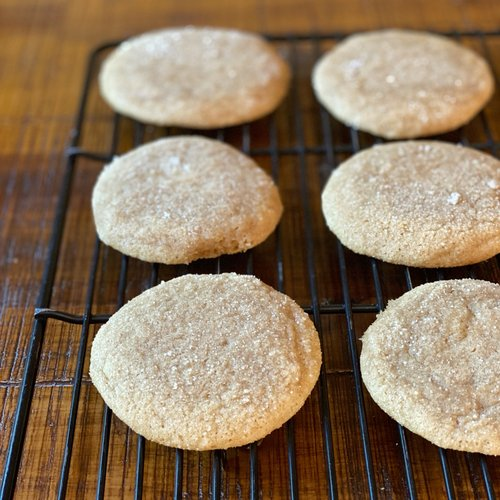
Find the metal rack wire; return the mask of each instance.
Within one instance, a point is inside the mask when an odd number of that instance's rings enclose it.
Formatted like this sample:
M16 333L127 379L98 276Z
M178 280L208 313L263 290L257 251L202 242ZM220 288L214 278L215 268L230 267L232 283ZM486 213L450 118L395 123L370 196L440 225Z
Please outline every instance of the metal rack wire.
M316 165L327 165L320 177L322 183L341 158L354 153L378 140L365 134L339 127L326 112L317 105L313 111L317 116L316 144L308 144L301 87L306 84L301 72L301 60L304 45L311 64L321 54L324 44L332 44L343 38L344 34L274 36L267 37L286 52L294 73L292 89L286 105L289 113L287 118L293 140L291 145L282 146L279 142L279 128L282 122L273 116L258 125L267 138L265 147L252 147L254 129L249 125L240 126L241 148L247 154L268 158L271 172L277 182L285 176L297 175L299 188L295 194L301 206L302 241L310 295L303 307L312 316L324 347L328 335L339 334L324 326L324 318L331 316L341 316L345 322L346 340L351 366L346 374L353 379L355 399L353 418L357 419L362 452L363 475L366 483L358 496L373 498L386 495L380 483L380 474L375 470L372 438L375 431L367 416L366 401L359 368L357 318L367 314L373 315L384 308L387 277L380 262L363 257L370 275L362 277L374 292L374 301L359 303L353 300L351 284L352 256L330 234L342 300L335 302L326 300L319 292L320 284L332 277L318 274L318 243L314 229L318 224L310 173L310 159L314 157ZM97 271L102 257L102 245L96 237L88 275L85 307L81 314L52 309L51 300L65 227L66 214L74 186L74 176L83 158L105 164L116 152L124 118L116 114L112 120L109 148L105 152L90 150L82 144L82 132L88 112L89 96L101 58L116 42L96 48L89 60L74 130L66 155L67 160L48 250L48 258L36 304L35 321L31 334L18 401L6 458L0 497L9 499L14 496L44 339L51 321L81 325L75 372L71 386L71 397L63 455L58 475L57 498L66 498L78 413L81 406L81 389L91 325L104 323L110 316L99 312L99 304L94 303ZM317 404L322 436L324 489L304 498L336 498L340 496L338 484L346 482L337 469L331 411L332 399L327 368L324 363L319 380ZM477 498L495 499L495 484L485 457L463 454L471 472L470 489ZM105 497L112 421L111 411L106 407L103 411L95 498ZM293 418L284 430L289 488L281 495L296 499L300 494L295 426ZM397 431L402 465L405 497L413 499L419 495L414 472L415 462L405 429L398 425ZM210 457L210 478L207 490L198 493L216 498L229 496L225 488L226 456L225 451L213 451ZM458 140L496 155L500 144L493 134L487 115L483 113L478 118L485 140L470 140L464 128L459 133ZM259 466L259 447L254 443L249 449L248 472L248 492L252 500L264 496L260 482L263 472ZM170 494L176 498L183 498L187 451L176 450ZM456 479L446 450L438 449L443 488L447 499L457 498ZM273 261L275 265L276 289L285 292L284 245L282 230L278 228L275 237ZM395 266L407 289L411 289L416 281L447 278L446 271L426 271L422 279L422 271ZM135 469L135 499L143 496L146 441L138 436ZM487 42L493 40L500 43L500 32L483 33L446 33L461 40L467 38L479 44L485 56L491 58ZM116 291L116 309L124 305L131 258L121 255L118 285ZM133 121L133 146L144 143L145 126ZM158 283L161 266L154 264L149 269L148 287ZM210 272L221 272L221 258L204 264ZM245 254L245 272L254 273L253 253ZM285 157L296 165L295 173L281 168ZM474 276L478 270L474 266L459 271L464 276ZM498 263L494 259L489 263L490 277L498 272ZM216 132L217 138L225 141L227 130ZM386 425L396 425L387 418ZM347 139L338 141L338 135Z

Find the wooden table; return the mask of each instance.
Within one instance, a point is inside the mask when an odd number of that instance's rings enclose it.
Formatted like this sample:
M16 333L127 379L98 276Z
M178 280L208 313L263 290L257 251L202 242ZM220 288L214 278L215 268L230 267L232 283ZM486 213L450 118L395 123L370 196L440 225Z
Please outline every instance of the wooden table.
M446 497L446 473L449 469L448 494L463 498L485 498L484 472L488 470L491 491L500 492L500 460L440 451L415 435L405 434L364 395L357 393L356 376L356 341L386 299L400 295L409 285L440 277L463 276L469 270L453 270L443 276L374 263L340 249L322 222L318 201L320 190L332 166L357 148L349 131L320 112L308 85L310 68L318 54L334 42L333 38L312 42L306 37L315 33L333 34L385 27L403 27L462 32L499 30L500 2L493 0L464 1L440 0L414 2L353 0L317 0L309 2L240 0L203 2L62 0L21 2L5 0L0 8L0 389L2 409L0 419L0 465L9 469L3 492L21 498L53 498L66 492L68 498L94 497L98 491L108 498L129 497L142 490L145 498L167 498L176 493L191 498L219 491L230 498L258 496L265 498L327 498L329 492L342 498L405 497L413 490L422 498ZM268 171L277 173L287 209L278 238L271 239L252 254L253 272L270 284L279 287L312 312L322 333L326 367L322 382L293 423L267 437L260 446L221 453L179 453L140 439L106 411L88 376L88 346L100 322L122 302L136 295L158 278L167 279L187 269L153 268L132 259L126 263L116 252L96 245L88 198L102 163L68 151L89 54L96 45L155 28L186 24L226 26L280 35L305 34L305 42L285 36L275 42L292 62L295 77L292 95L274 117L246 128L226 130L218 136L251 152ZM113 115L97 94L94 71L79 144L84 150L112 153ZM72 165L68 207L61 203L67 215L49 297L39 295L62 183L69 180L68 165ZM480 119L446 140L458 140L465 136L491 152L500 139L500 100L497 91L484 116L487 126ZM16 430L19 454L7 453L31 338L40 340L32 346L34 392L31 406L25 406L27 422ZM162 132L121 119L116 152L124 152L141 140L150 140ZM500 67L500 36L459 36L460 41L487 53L498 74ZM41 315L35 326L34 306L50 304L51 309L73 314L78 325ZM249 264L247 256L220 259L221 270L245 271ZM492 261L473 267L477 276L499 281L498 266ZM190 271L215 271L214 263L194 263ZM369 275L381 277L381 291L376 288ZM361 147L369 145L371 139L363 134L359 138ZM89 296L89 276L95 276L95 288ZM280 251L283 275L275 264ZM75 382L82 382L78 398L74 392ZM407 443L409 462L400 448Z

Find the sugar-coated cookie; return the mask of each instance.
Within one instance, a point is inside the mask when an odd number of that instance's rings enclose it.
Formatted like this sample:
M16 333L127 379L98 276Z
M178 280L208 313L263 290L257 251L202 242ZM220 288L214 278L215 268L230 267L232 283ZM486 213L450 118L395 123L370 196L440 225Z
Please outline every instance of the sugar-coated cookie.
M301 408L319 378L321 353L318 335L308 315L291 299L273 289L254 277L231 273L218 275L186 275L160 284L136 297L119 310L97 333L91 349L90 373L93 383L114 413L135 431L149 439L165 445L186 449L202 450L240 446L260 439L281 426Z
M364 383L376 403L387 413L404 426L440 447L500 456L500 285L484 281L465 279L435 282L419 286L390 303L362 337L361 370Z
M116 159L103 170L95 185L92 198L93 214L98 234L102 241L125 254L147 261L170 264L187 263L197 259L244 251L262 242L274 229L283 213L279 193L271 178L250 158L229 145L215 140L194 136L178 136L159 140L140 147Z
M313 72L313 85L318 100L339 120L353 127L390 139L414 138L442 133L455 129L471 120L482 108L490 98L494 90L494 81L490 68L483 58L471 50L445 37L423 32L390 29L352 35L324 55L316 65Z
M322 208L328 225L344 245L353 251L392 263L420 267L449 267L467 265L485 260L500 252L500 161L484 153L458 145L434 141L407 141L374 146L355 155L343 163L333 172L324 189L322 196Z
M100 91L105 100L117 111L140 121L157 125L166 125L205 129L236 125L257 119L272 112L280 103L288 90L290 75L288 66L270 43L258 35L229 29L187 27L160 30L139 35L124 42L104 61L99 77Z

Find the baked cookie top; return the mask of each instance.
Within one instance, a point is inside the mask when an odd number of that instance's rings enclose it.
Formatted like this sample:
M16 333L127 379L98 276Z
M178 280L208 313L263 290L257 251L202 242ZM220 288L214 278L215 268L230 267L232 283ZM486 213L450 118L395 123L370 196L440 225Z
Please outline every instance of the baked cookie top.
M322 196L322 206L327 224L345 246L356 252L393 263L419 267L450 267L476 263L494 256L500 251L500 161L486 154L458 145L434 141L406 141L374 146L355 155L343 163L333 172L324 189Z
M494 80L488 64L476 53L442 36L423 32L391 29L352 35L337 45L319 60L313 71L313 85L317 98L337 119L350 126L390 139L414 138L442 133L455 129L471 120L482 108L490 98L494 90Z
M291 299L273 289L254 277L231 273L218 275L186 275L160 284L136 297L119 310L97 333L91 349L90 372L93 383L114 413L135 431L149 439L165 445L186 449L203 450L241 446L260 439L281 426L301 408L316 383L320 372L321 354L317 332L307 314Z
M458 450L500 455L500 285L478 280L463 279L429 283L418 287L389 303L387 307L367 330L362 339L361 372L366 387L377 404L387 413L404 426L439 446Z
M146 33L132 38L122 43L105 61L99 76L100 91L104 98L113 109L128 116L147 123L204 129L221 127L239 124L257 119L273 111L279 104L287 92L290 78L289 68L272 45L256 34L226 29L186 27L168 29Z
M95 185L92 198L92 208L97 231L102 241L125 254L144 260L169 264L188 263L194 260L244 251L262 242L275 228L282 214L282 206L279 193L271 178L251 159L232 147L219 141L195 136L178 136L158 140L140 147L116 159L103 170Z

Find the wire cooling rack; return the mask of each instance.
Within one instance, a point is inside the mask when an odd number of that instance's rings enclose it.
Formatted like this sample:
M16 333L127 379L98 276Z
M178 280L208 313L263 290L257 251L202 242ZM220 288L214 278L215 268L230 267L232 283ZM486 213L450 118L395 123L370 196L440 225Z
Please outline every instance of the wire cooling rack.
M185 267L141 263L103 246L95 236L89 209L91 188L100 169L114 156L158 137L196 131L150 127L112 113L97 95L96 76L103 58L116 43L102 45L90 55L75 126L65 154L66 160L44 272L8 446L0 498L36 496L82 498L90 497L201 498L493 498L500 485L500 459L439 449L402 428L378 409L364 390L359 371L359 336L389 300L418 284L434 280L461 277L475 277L499 282L499 267L496 259L462 269L426 270L390 265L348 252L327 229L321 215L319 195L330 173L341 160L381 140L341 125L316 103L310 87L310 71L319 56L346 35L341 34L268 36L292 66L293 80L290 95L275 114L252 124L206 133L232 144L256 159L278 182L286 211L278 230L267 242L244 254L197 262ZM281 429L248 448L200 453L174 450L144 441L114 417L93 388L88 376L88 349L95 331L122 303L160 281L188 272L220 272L224 271L249 272L296 299L312 317L321 336L324 361L319 383L302 411ZM438 138L465 144L498 156L500 125L497 98L467 126ZM444 34L484 54L496 73L500 64L500 32L455 33ZM66 367L47 381L47 358Z

